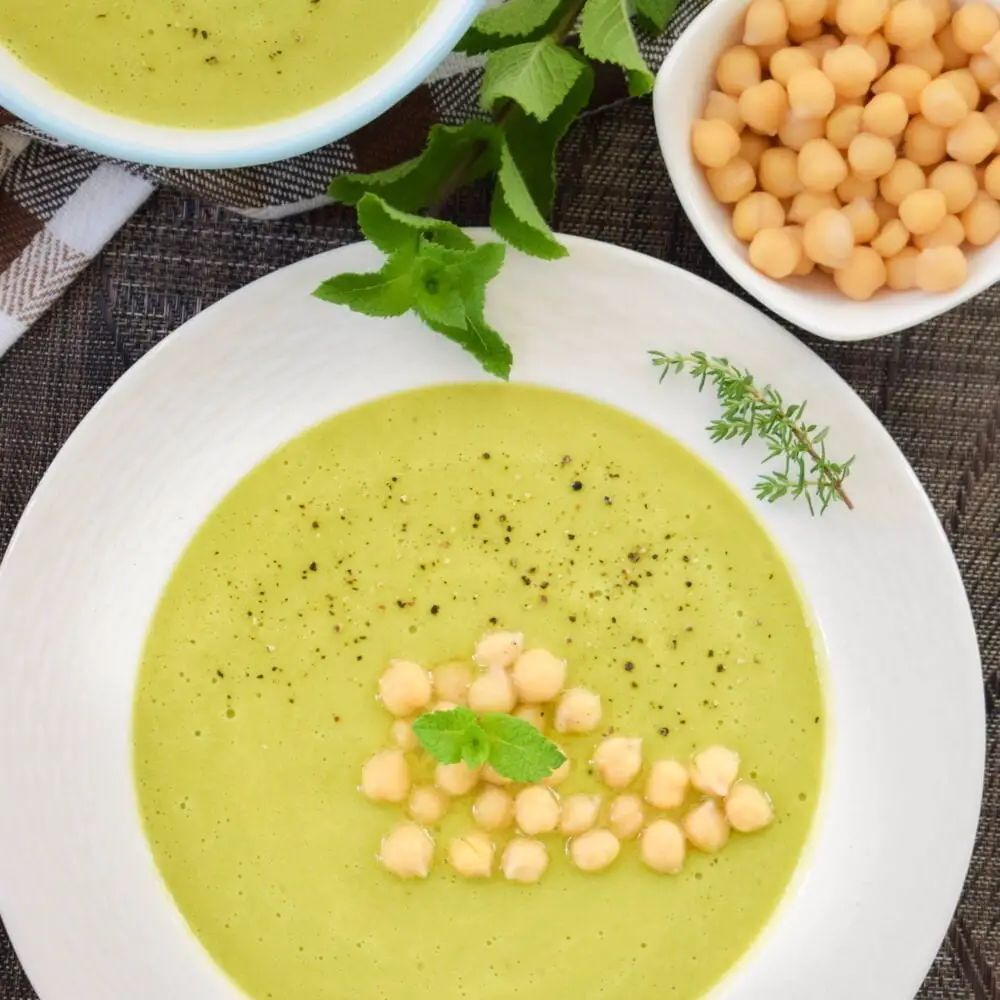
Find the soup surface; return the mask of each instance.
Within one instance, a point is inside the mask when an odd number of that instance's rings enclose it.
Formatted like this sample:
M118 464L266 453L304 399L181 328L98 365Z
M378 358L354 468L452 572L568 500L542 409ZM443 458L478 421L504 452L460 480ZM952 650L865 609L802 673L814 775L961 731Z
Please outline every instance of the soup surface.
M157 864L176 902L207 951L257 1000L428 1000L568 997L689 1000L701 996L746 949L773 912L800 858L818 797L824 737L821 686L810 627L785 564L744 503L700 460L658 431L619 411L576 396L524 386L473 384L439 387L388 397L337 416L285 445L236 486L199 530L169 582L148 637L135 701L134 764L142 818ZM552 865L538 886L460 879L445 865L441 844L449 834L471 826L468 800L446 817L429 879L402 882L376 865L377 844L400 816L400 807L373 804L358 792L361 763L388 741L389 717L376 699L378 676L392 656L431 665L469 654L483 632L505 626L568 658L571 681L602 693L603 729L643 737L646 758L681 757L716 742L732 747L774 802L777 822L761 834L737 836L714 858L692 852L679 876L655 875L641 865L632 842L609 871L591 876L571 868L552 837ZM599 789L585 766L600 734L559 739L575 766L559 793Z
M399 50L412 35L437 0L2 0L0 7L0 44L54 85L101 110L153 124L195 128L236 128L282 119L329 101L370 75Z

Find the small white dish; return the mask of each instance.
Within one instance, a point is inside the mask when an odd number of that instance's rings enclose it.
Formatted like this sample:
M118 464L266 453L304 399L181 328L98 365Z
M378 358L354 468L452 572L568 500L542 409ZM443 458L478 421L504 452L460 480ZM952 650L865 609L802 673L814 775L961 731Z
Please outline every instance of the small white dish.
M736 282L774 313L816 335L835 341L865 340L907 329L952 309L1000 280L1000 241L968 254L968 280L958 289L944 294L927 294L917 290L899 292L883 289L867 302L848 301L833 285L828 276L820 274L779 282L764 276L750 265L745 246L732 233L729 209L715 201L701 167L694 159L689 141L693 124L699 118L714 81L714 68L721 51L740 40L742 17L749 0L712 0L680 37L660 67L653 96L655 122L662 153L680 203L711 254Z
M911 1000L936 953L957 901L972 849L980 806L985 740L981 669L973 623L957 567L933 509L899 450L868 408L818 356L757 311L701 279L647 257L591 241L565 237L571 255L552 264L511 252L489 295L489 320L508 336L516 354L514 379L583 394L627 411L672 435L716 469L743 496L786 555L812 610L827 659L826 696L830 730L821 800L809 846L785 899L758 942L710 995L718 1000ZM160 879L140 824L131 766L131 716L139 657L154 607L178 557L206 516L245 473L281 444L328 416L387 393L445 382L481 380L484 374L469 356L410 317L379 321L319 302L310 292L332 273L375 269L383 257L368 244L354 244L274 273L203 312L134 366L88 415L60 452L31 501L0 569L0 913L41 1000L239 1000L240 994L192 935ZM725 354L795 399L808 399L814 420L831 425L831 453L859 456L849 486L855 506L812 519L804 505L753 500L760 449L711 442L705 428L719 404L686 377L659 384L648 349Z
M367 124L415 89L446 57L480 11L484 0L439 0L413 36L374 73L343 94L292 117L245 128L208 130L158 126L105 112L76 98L41 78L0 44L0 106L61 141L107 156L138 163L174 168L213 169L249 166L281 160L307 152L337 140Z

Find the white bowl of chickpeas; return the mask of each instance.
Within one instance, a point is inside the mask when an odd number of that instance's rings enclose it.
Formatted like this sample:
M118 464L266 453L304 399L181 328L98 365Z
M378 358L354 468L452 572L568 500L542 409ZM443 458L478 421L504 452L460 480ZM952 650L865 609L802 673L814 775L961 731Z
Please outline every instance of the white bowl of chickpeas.
M653 100L662 153L681 204L713 256L738 283L776 314L821 337L843 341L867 339L908 328L951 309L1000 279L1000 16L992 5L977 0L956 4L940 0L714 0L680 38L660 70Z

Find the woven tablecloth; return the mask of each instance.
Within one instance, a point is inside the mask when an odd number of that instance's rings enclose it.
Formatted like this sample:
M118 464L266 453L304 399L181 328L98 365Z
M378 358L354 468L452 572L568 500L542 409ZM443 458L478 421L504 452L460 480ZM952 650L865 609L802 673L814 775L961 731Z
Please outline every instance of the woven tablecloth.
M836 345L805 339L846 378L898 442L929 493L959 561L977 623L984 662L988 725L988 770L980 835L959 911L920 994L921 1000L1000 1000L1000 633L1000 288L943 317L907 333L856 345ZM358 238L350 210L328 208L286 220L263 222L240 217L163 189L119 233L63 299L0 362L0 554L4 550L23 508L58 448L93 404L148 349L204 307L277 268ZM705 251L680 210L659 156L649 103L641 100L606 111L579 125L563 149L555 229L609 241L662 258L736 291ZM33 1000L35 995L0 929L0 1000ZM488 204L482 192L468 192L454 206L453 218L465 224L485 224ZM0 808L17 812L17 802L2 802Z

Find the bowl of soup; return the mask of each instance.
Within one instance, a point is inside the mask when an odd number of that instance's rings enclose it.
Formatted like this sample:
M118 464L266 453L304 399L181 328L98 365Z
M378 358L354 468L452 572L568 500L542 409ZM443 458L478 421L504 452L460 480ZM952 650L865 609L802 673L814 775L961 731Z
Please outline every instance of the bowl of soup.
M482 5L480 0L297 0L263 5L256 0L153 0L148 3L71 0L57 8L30 0L6 0L0 7L0 105L60 140L109 156L154 165L206 169L253 165L297 155L339 139L369 122L408 94L437 66L463 34Z

